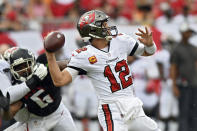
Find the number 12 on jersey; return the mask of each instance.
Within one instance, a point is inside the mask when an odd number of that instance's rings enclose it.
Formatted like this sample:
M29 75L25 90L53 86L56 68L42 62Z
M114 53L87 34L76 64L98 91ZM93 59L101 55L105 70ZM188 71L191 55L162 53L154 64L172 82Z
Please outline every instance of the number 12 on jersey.
M130 76L127 75L129 75L130 71L127 63L126 60L122 60L122 61L117 62L115 68L116 73L120 72L119 73L119 78L121 82L122 83L118 83L112 71L110 66L109 65L105 67L104 74L105 77L107 77L111 84L110 88L111 88L112 93L117 91L120 90L121 90L121 85L123 89L124 89L131 85L132 83L132 77ZM128 76L128 79L127 81L125 78L127 76Z

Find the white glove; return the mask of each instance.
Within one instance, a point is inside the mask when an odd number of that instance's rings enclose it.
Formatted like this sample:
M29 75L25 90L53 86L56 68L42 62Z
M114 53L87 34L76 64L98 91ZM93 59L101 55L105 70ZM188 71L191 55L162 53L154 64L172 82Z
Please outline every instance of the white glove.
M40 80L42 80L47 76L48 72L46 65L45 67L44 64L36 64L34 68L34 73L33 74L39 77Z

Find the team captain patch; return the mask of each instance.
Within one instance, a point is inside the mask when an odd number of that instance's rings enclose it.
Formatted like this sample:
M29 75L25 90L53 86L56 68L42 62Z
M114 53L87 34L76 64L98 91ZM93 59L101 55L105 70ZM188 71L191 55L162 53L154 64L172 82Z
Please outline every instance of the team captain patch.
M89 62L92 64L96 63L97 62L97 58L94 56L92 56L88 58Z

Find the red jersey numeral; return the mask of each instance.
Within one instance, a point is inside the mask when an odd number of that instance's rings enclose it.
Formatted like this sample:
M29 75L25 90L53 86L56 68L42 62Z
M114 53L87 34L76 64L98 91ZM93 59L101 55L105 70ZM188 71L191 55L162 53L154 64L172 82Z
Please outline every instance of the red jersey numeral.
M132 84L132 77L127 75L129 75L129 73L130 71L127 63L126 60L124 60L117 62L117 63L115 67L115 70L117 74L119 71L119 78L121 82L122 87L123 89L126 88ZM110 88L111 88L112 93L121 89L120 84L121 83L118 83L109 65L107 67L106 65L104 72L104 76L107 77L111 84ZM128 77L127 81L126 79L126 76L128 76Z
M110 66L109 65L105 67L104 76L107 77L111 84L111 88L110 86L112 92L114 92L120 90L121 88L119 83L117 83L117 81L114 75L111 70Z
M85 47L81 47L83 48L80 48L74 51L78 52L76 53L81 53L81 51L86 51L88 49Z

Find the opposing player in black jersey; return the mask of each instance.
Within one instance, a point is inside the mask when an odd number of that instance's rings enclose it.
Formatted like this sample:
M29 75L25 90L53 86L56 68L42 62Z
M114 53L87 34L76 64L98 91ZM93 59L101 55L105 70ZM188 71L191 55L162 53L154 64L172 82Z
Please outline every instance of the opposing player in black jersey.
M35 83L35 88L25 95L21 100L14 103L15 106L18 105L18 107L14 109L12 105L8 108L6 113L4 113L3 117L9 119L14 117L18 122L12 126L4 131L13 131L11 130L20 131L25 131L23 130L32 131L47 131L52 129L55 131L75 131L76 129L75 125L69 112L61 102L60 88L54 86L52 81L49 72L46 77L38 83ZM39 56L36 63L34 56L31 52L26 49L19 48L11 53L9 60L10 66L10 70L16 84L29 79L34 76L32 74L34 66L37 66L39 62L47 65L46 55ZM6 98L9 100L9 97Z

